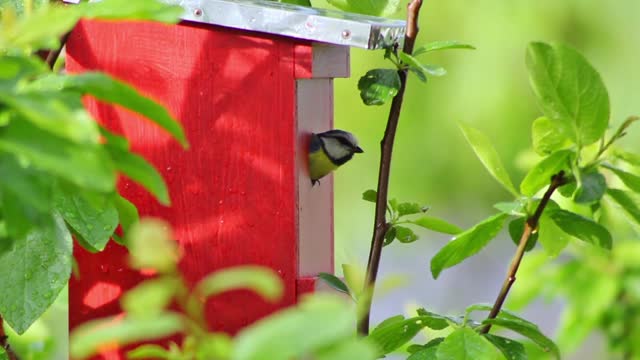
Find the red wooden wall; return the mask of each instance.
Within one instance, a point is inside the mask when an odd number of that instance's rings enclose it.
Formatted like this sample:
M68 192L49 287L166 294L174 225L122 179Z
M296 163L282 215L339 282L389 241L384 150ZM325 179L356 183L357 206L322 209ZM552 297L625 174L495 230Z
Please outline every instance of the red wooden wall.
M306 169L306 149L309 133L330 129L332 121L332 76L348 75L348 49L324 47L293 39L192 24L166 25L142 22L123 23L83 21L74 30L67 43L67 71L74 72L93 70L104 71L133 85L143 93L162 103L182 122L192 148L186 151L155 125L128 111L87 99L89 111L110 129L129 138L133 149L156 166L167 181L172 201L172 207L163 207L139 186L122 178L119 185L122 194L138 206L142 216L155 216L168 220L184 254L180 269L191 284L214 270L240 264L258 264L274 268L284 280L286 291L280 304L268 304L247 290L228 293L208 303L206 315L211 327L233 333L251 322L295 301L300 292L313 290L313 275L319 271L332 271L332 179L324 180L320 187L311 188ZM70 328L90 319L119 313L118 296L147 276L127 267L126 249L111 242L103 253L91 254L79 248L74 249L82 277L70 282ZM333 61L323 61L320 56L327 48ZM314 239L304 245L298 238Z

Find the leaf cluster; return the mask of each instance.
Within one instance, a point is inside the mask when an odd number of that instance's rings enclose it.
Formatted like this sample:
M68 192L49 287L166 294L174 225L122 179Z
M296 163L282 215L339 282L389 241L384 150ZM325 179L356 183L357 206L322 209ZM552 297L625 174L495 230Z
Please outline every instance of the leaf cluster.
M125 233L139 219L135 206L117 193L116 186L117 175L123 174L147 189L163 204L170 204L167 189L161 176L144 158L132 152L126 139L109 131L101 125L83 108L82 97L88 95L107 103L118 105L143 116L165 130L186 147L187 143L181 126L161 105L146 97L130 86L101 73L87 73L76 75L63 75L53 72L33 51L59 46L59 36L71 30L78 18L89 17L161 20L175 22L180 14L175 8L152 0L136 1L107 0L96 4L62 7L43 3L31 9L32 2L25 2L20 14L6 2L1 9L0 36L0 285L4 296L0 300L0 315L17 333L22 333L50 306L69 279L72 266L72 235L90 252L103 250L119 224Z

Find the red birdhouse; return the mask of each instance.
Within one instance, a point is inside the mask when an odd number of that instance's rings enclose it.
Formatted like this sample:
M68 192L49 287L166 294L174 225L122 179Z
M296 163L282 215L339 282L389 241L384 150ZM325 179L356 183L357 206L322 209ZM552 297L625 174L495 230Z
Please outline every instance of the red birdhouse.
M331 130L333 121L333 78L349 76L349 46L377 49L404 36L404 22L319 10L276 3L221 0L187 1L183 23L170 25L147 22L119 22L81 21L67 42L67 71L75 73L94 70L103 71L136 87L139 91L163 104L182 123L191 146L186 152L167 135L133 113L88 98L87 105L92 114L110 129L127 137L135 151L155 165L167 181L172 200L171 207L164 207L139 186L124 178L119 183L120 192L138 207L141 216L153 216L165 219L171 224L183 254L180 270L191 284L217 269L244 264L264 265L273 269L284 279L285 297L276 305L266 303L249 291L235 291L208 302L206 315L211 328L232 332L279 308L295 303L300 294L314 290L317 272L333 272L333 234L332 181L328 178L312 188L306 164L309 133ZM81 277L70 282L70 328L91 319L119 313L118 296L148 276L128 268L125 248L112 242L105 251L93 255L77 247L75 253Z

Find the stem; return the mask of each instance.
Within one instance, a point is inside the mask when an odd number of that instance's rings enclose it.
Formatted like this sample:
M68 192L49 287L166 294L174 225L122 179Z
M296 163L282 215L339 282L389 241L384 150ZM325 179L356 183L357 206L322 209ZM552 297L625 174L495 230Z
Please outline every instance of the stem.
M59 57L59 56L67 41L69 37L71 32L68 32L62 36L60 40L60 46L58 49L52 50L48 53L46 58L45 61L49 67L50 69L54 69L54 66Z
M386 219L386 207L388 199L388 187L393 146L406 86L408 69L403 69L397 71L401 82L397 95L392 102L384 135L381 144L381 154L378 181L375 217L372 240L366 274L364 293L370 295L363 298L365 312L363 318L359 320L358 329L360 334L365 335L369 334L369 321L373 296L385 234L388 227ZM403 51L408 54L412 54L418 30L418 16L423 0L413 0L408 4L407 15L407 27L404 42Z
M564 176L564 171L552 176L550 185L542 198L533 215L529 217L525 223L524 230L520 240L515 254L509 267L506 278L491 311L488 316L488 319L495 319L502 307L510 289L516 279L516 274L524 254L526 245L534 230L537 229L539 220L553 193L557 188L568 182ZM487 324L480 332L484 334L488 333L491 328L491 324Z
M3 326L3 321L1 317L0 318L0 348L4 350L9 360L19 360L19 358L15 352L13 350L8 343L8 336L5 334Z

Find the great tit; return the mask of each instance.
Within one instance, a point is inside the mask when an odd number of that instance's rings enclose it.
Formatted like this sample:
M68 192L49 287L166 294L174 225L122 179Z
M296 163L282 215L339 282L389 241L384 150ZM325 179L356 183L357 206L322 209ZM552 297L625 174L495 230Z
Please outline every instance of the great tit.
M309 165L310 177L313 185L320 182L318 180L345 163L351 159L355 153L363 153L363 151L358 145L357 139L351 133L341 130L330 130L316 134L312 134L309 147Z

